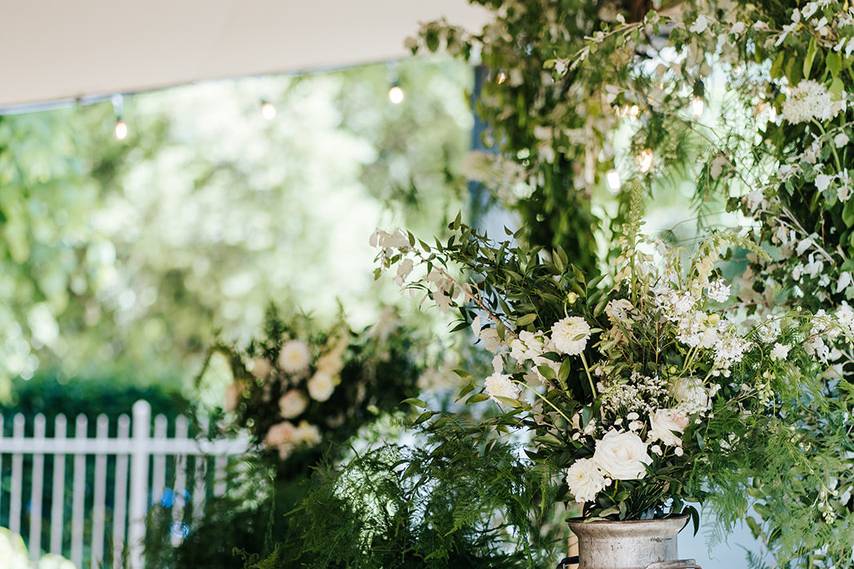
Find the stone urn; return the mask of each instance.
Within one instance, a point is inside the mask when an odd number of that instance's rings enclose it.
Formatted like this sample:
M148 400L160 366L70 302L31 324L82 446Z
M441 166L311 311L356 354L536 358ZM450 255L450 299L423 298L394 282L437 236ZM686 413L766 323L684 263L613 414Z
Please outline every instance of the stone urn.
M577 560L570 558L565 561L563 567L574 567L573 562L579 563L578 569L702 569L694 560L678 558L677 536L689 520L688 516L675 516L670 518L650 520L570 522L571 531L578 537L579 556Z

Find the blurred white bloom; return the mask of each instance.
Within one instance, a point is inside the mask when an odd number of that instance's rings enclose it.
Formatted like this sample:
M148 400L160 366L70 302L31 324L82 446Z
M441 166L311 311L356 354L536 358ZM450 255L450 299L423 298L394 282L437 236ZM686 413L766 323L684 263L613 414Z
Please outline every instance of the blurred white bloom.
M29 569L29 563L27 549L22 538L18 535L5 528L0 528L0 559L3 563L3 569Z
M553 324L551 332L551 339L556 351L570 355L577 355L583 352L590 337L591 331L589 324L582 317L567 317Z
M296 389L291 389L280 398L278 404L282 417L288 419L294 418L303 413L308 405L308 400L302 392Z
M311 358L310 350L307 344L300 340L290 340L282 346L278 359L279 367L286 372L294 374L306 371L309 366Z
M790 346L783 344L779 343L775 343L770 353L771 358L775 360L781 361L786 359L791 348Z
M331 396L335 388L335 380L331 375L323 371L317 370L308 382L307 387L311 398L317 401L322 402L327 401Z
M609 484L592 459L578 459L567 469L566 480L568 487L576 502L579 503L594 501L597 494Z
M473 321L471 326L475 336L479 339L485 349L493 353L498 352L502 346L502 343L497 330L491 327L482 327L481 319L478 315Z
M612 325L622 324L623 326L627 326L632 323L630 315L634 308L634 307L630 301L626 299L616 299L609 301L605 308L605 312Z
M844 291L852 282L852 276L850 272L846 271L841 273L837 281L836 288L836 293L840 293Z
M835 136L833 140L834 144L837 148L843 148L849 144L849 138L845 132L841 132Z
M387 254L396 250L405 251L410 247L408 236L400 229L396 229L389 232L377 228L369 239L369 244L373 247L383 249Z
M264 445L268 447L277 449L281 460L284 460L292 451L296 447L303 444L311 446L320 442L320 434L318 428L304 421L300 422L299 426L294 426L290 421L284 421L270 427L263 441Z
M485 388L488 395L500 404L501 400L499 398L514 400L518 400L521 390L520 386L512 382L510 375L501 374L500 372L496 372L485 379Z
M818 6L817 2L814 1L806 3L801 10L801 14L804 20L808 20L817 10Z
M692 24L688 30L694 33L701 34L706 31L712 22L705 14L700 14Z
M48 554L40 558L36 566L36 569L76 569L75 565L69 560L58 555Z
M593 460L607 475L616 480L632 480L644 478L646 471L646 466L653 461L647 452L647 446L634 432L621 432L611 429L596 444Z
M789 122L795 124L806 122L814 119L822 121L831 119L845 108L845 100L833 101L827 89L821 84L813 80L807 79L800 82L796 87L791 90L783 104L782 111L783 118Z
M681 446L682 442L680 437L676 433L682 434L689 423L689 419L687 415L675 409L659 409L654 412L650 418L650 429L648 436L647 443L651 443L659 440L666 445L671 446Z
M740 35L744 33L746 29L746 25L743 22L739 21L733 24L730 30L730 33L736 35Z
M707 287L707 295L713 300L717 302L725 302L729 299L731 292L731 288L729 284L719 278L718 280L711 282Z
M689 377L687 378L681 378L674 382L671 388L671 394L677 402L679 410L688 415L707 411L711 406L711 398L701 379L696 377Z
M546 340L545 333L540 331L532 332L521 330L517 338L512 341L510 345L510 356L520 364L528 360L534 360L540 357L546 350Z
M829 187L833 180L835 176L825 174L821 174L816 176L814 182L817 190L821 192L825 190Z
M272 365L268 359L259 357L254 359L252 362L250 371L253 376L258 379L265 379L270 373L272 369Z

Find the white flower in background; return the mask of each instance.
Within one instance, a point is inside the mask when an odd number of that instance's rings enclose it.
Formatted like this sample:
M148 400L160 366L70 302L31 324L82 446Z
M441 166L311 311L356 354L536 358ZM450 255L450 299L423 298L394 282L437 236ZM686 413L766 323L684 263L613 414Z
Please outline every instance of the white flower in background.
M0 528L0 559L4 564L2 569L29 569L30 566L26 547L22 538L18 535L5 528Z
M854 310L847 302L843 301L841 305L837 309L835 315L839 325L843 327L847 335L854 336Z
M474 318L471 326L475 336L479 339L484 348L493 353L498 352L502 346L502 342L497 330L491 327L482 327L481 318L478 316Z
M342 334L327 343L327 351L316 360L316 370L321 371L332 377L337 376L344 367L344 355L350 343L350 338L348 334Z
M628 432L620 432L610 429L601 440L597 441L593 460L605 474L616 480L632 480L644 478L646 471L646 466L653 461L647 452L647 446L636 433Z
M263 443L266 447L278 449L279 453L280 459L284 460L289 455L294 443L294 436L297 428L289 421L284 421L271 426L265 437Z
M836 288L836 293L840 293L846 290L852 282L852 276L850 272L846 271L841 273L837 281Z
M740 362L744 355L752 346L751 342L744 339L732 333L722 336L714 346L715 354L715 366L721 369L728 369L734 364Z
M566 480L568 487L576 502L581 503L594 501L597 494L607 486L609 481L605 478L598 468L593 460L587 459L578 459L567 469Z
M51 554L47 554L40 558L34 569L76 569L76 568L73 562L59 555Z
M746 27L745 23L738 21L733 24L729 32L734 35L741 35L746 31Z
M303 413L308 405L308 400L302 392L296 389L291 389L280 398L278 404L282 417L288 419L294 418Z
M310 350L307 344L300 340L290 340L283 345L279 354L278 360L278 364L281 369L288 373L295 374L303 372L307 370L309 366L311 358Z
M707 411L711 406L711 398L709 392L704 385L702 379L695 377L689 377L679 379L673 383L670 390L671 394L678 404L678 409L683 413L690 415Z
M321 440L321 436L318 428L304 420L299 423L294 432L295 443L310 446L317 445Z
M775 342L781 333L781 321L775 319L762 323L757 329L757 334L761 342L768 344Z
M410 245L407 235L400 229L396 229L389 232L377 228L373 234L369 237L369 244L373 247L383 249L387 255L395 251L407 251Z
M833 101L827 89L821 84L813 80L802 80L802 81L791 90L783 104L782 113L784 119L793 124L808 122L814 119L822 121L831 119L845 108L845 101Z
M331 396L335 388L335 380L331 375L323 371L317 370L307 383L308 392L312 399L321 402L327 401Z
M414 268L414 261L410 258L404 258L399 264L396 272L395 281L399 286L403 286L406 280Z
M226 412L232 412L237 408L242 392L242 385L238 382L233 382L227 386L224 393L223 410Z
M779 343L775 343L770 353L771 358L780 361L785 360L788 356L791 347L787 345Z
M728 300L731 294L731 286L724 281L720 279L710 282L707 288L707 295L713 300L720 303L725 302Z
M688 30L694 33L701 34L707 30L712 22L705 14L700 14L692 24Z
M837 148L843 148L849 144L849 138L845 132L841 132L835 136L833 140L834 144Z
M632 321L630 315L634 308L634 307L630 301L626 299L616 299L609 301L605 308L605 312L612 325L622 324L627 327Z
M540 331L534 332L524 330L519 332L519 336L510 343L510 356L520 364L528 360L537 360L546 350L546 338L544 333Z
M801 10L801 14L804 20L808 20L812 15L814 15L818 8L817 2L813 1L805 4Z
M689 417L678 409L659 409L654 412L650 418L650 428L647 443L659 441L668 446L672 446L676 447L681 446L682 442L680 437L676 433L682 434L689 424Z
M821 174L816 176L814 182L817 190L822 192L828 189L834 178L834 176L825 174Z
M521 392L520 386L512 382L510 375L502 374L500 370L495 370L493 374L487 377L485 381L485 389L488 395L494 400L500 403L502 402L500 398L512 400L518 400Z
M588 323L582 317L567 317L555 323L551 330L551 339L556 351L570 355L577 355L583 352L591 333L591 329Z
M259 357L252 360L250 373L257 379L264 379L269 376L269 375L272 370L272 365L268 359L261 357Z

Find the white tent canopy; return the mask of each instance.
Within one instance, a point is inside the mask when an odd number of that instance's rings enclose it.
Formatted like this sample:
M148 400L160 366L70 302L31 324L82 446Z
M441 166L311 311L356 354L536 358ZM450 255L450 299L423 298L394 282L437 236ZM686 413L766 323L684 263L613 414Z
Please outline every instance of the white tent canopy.
M405 55L403 40L416 31L420 22L445 16L451 21L473 29L484 21L484 13L461 0L193 0L87 0L78 2L57 0L2 0L3 32L0 36L0 108L152 89L207 79L311 70L393 59Z

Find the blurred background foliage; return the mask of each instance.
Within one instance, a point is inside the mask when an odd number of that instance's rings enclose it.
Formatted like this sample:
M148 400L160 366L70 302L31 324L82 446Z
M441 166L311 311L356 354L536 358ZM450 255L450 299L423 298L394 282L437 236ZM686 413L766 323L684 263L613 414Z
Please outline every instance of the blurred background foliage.
M368 270L373 256L367 238L377 225L405 224L427 234L442 233L446 219L466 205L459 165L469 147L472 118L467 99L473 72L464 64L442 59L422 59L294 77L250 78L194 85L124 98L123 118L130 128L126 141L114 139L114 107L108 102L28 114L0 116L0 393L8 401L13 383L49 373L59 385L87 378L120 378L123 383L184 385L197 369L205 347L217 333L238 340L259 326L268 300L290 303L324 318L332 318L341 299L353 326L371 322L381 301L400 297L377 289ZM390 103L387 91L395 81L405 90L403 103ZM261 101L270 101L278 112L271 120L261 115Z

